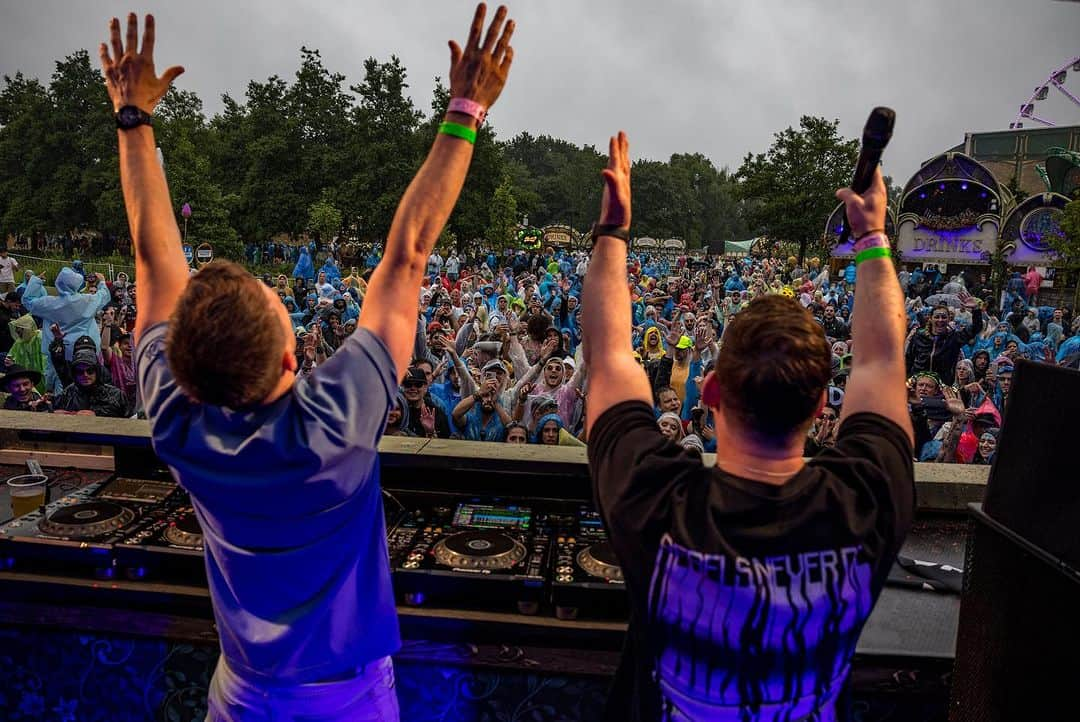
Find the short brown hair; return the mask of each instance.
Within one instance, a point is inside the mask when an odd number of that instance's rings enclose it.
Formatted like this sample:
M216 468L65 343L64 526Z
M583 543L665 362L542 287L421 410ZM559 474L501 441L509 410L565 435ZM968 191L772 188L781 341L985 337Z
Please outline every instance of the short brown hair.
M185 394L201 403L237 408L256 406L269 395L280 380L284 335L278 318L268 310L266 297L260 288L260 282L241 266L227 261L215 261L202 269L190 279L171 317L166 340L166 357L174 377Z
M721 404L739 415L748 429L770 439L789 437L810 419L830 381L832 355L823 330L808 311L793 299L780 295L766 295L753 301L732 319L723 337L723 345L714 367L721 394Z

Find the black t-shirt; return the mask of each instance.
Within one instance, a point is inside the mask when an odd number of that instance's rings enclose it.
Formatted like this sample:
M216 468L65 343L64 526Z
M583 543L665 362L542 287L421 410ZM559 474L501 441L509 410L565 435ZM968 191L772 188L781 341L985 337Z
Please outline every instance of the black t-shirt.
M835 446L824 450L782 486L737 477L702 465L700 457L660 436L651 408L640 402L623 402L604 413L595 423L587 446L595 497L624 573L631 604L630 632L608 705L608 720L651 720L664 718L662 710L680 710L679 720L832 719L836 699L846 679L855 644L912 522L914 507L912 445L897 424L873 414L854 414L839 428Z

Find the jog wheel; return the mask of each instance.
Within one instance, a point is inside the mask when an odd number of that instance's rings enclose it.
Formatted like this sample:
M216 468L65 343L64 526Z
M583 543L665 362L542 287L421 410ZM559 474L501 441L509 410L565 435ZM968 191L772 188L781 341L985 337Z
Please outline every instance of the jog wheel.
M202 530L193 511L186 511L178 515L175 520L169 524L164 533L164 538L169 544L189 549L194 549L202 546L203 542Z
M620 582L624 581L623 573L614 554L610 542L605 541L590 546L580 552L577 556L577 563L585 571L592 576L607 580Z
M134 511L115 503L104 501L93 501L60 508L38 522L38 528L43 534L75 539L90 539L111 533L129 524L135 517Z
M502 570L511 568L523 560L527 554L526 548L519 542L504 534L490 531L467 531L454 534L439 541L432 550L436 563L456 569Z

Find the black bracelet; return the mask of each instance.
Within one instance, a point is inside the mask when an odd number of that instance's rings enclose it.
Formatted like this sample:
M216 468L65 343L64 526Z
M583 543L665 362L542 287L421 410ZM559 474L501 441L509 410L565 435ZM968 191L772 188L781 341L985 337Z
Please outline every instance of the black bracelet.
M592 241L594 244L599 237L606 236L617 238L627 243L631 240L629 230L617 224L606 224L594 223L592 230Z

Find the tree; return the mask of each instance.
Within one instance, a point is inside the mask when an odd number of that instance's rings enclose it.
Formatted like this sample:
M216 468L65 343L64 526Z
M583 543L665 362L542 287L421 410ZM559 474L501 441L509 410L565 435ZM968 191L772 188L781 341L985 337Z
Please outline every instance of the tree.
M800 263L806 253L807 245L820 242L825 221L836 205L835 190L848 184L857 157L858 141L841 138L838 132L839 120L829 121L823 118L802 116L798 131L790 127L776 134L772 145L765 153L747 154L737 174L740 197L756 201L746 209L751 230L777 241L798 242Z
M308 216L308 228L316 232L321 242L329 241L341 229L343 218L342 214L328 199L324 193L324 197L314 203L309 207Z
M488 242L499 250L511 247L516 239L518 209L511 180L507 175L493 193L489 209L489 224L485 235Z
M1062 263L1071 273L1074 279L1075 288L1072 306L1074 310L1080 308L1080 199L1068 202L1059 221L1063 234L1047 234L1046 239L1051 247L1058 255Z

